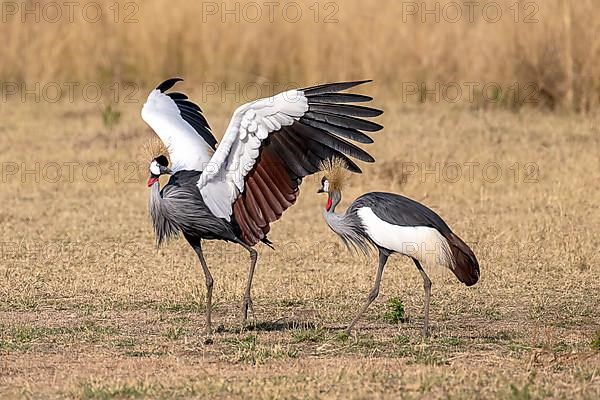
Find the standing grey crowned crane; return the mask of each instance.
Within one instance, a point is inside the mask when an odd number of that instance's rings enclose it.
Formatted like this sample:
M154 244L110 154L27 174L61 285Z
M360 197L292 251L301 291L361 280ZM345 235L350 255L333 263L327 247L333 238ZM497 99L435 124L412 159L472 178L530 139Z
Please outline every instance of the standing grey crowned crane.
M321 162L332 157L343 159L349 171L360 173L360 169L349 157L368 162L375 161L368 153L343 138L362 143L373 143L372 139L361 131L378 132L383 126L357 117L375 117L381 114L380 110L346 103L371 101L371 97L339 92L370 81L334 83L284 92L269 98L254 101L236 108L219 147L201 110L182 93L174 92L166 93L181 78L172 78L162 83L150 93L141 113L144 121L156 132L168 151L171 164L171 169L164 154L151 161L148 185L151 189L149 207L158 245L181 232L197 254L206 280L206 331L211 333L211 318L213 279L203 256L201 241L218 239L239 244L250 253L250 264L242 307L242 323L246 322L249 308L252 312L251 286L258 253L252 248L260 241L270 245L267 235L271 223L279 219L285 210L293 205L299 194L299 187L304 177L318 172ZM171 175L167 184L160 190L158 177L163 174Z
M423 267L441 266L450 269L462 283L470 287L479 281L480 273L479 264L473 252L448 226L434 211L415 201L397 194L377 192L370 192L359 197L350 205L344 214L336 214L335 210L342 197L341 190L346 177L344 161L333 159L324 163L322 168L327 171L321 182L322 186L317 193L328 193L324 216L327 224L342 240L346 246L368 254L370 248L375 247L379 254L379 262L374 285L361 310L346 329L348 334L373 301L377 298L384 268L389 256L394 253L399 253L412 258L423 279L425 295L423 336L428 336L429 312L431 282Z

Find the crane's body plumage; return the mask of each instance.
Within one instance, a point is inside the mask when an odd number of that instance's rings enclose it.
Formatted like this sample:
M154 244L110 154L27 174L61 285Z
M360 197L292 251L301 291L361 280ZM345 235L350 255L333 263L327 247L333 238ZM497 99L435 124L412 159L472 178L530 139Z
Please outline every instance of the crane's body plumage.
M163 241L180 233L187 237L208 240L218 239L235 242L238 237L239 228L232 222L214 216L205 204L201 194L197 189L196 183L201 172L181 170L173 174L164 188L160 191L158 182L154 183L151 189L149 208L158 244L160 245Z
M407 197L392 193L372 192L363 195L356 199L342 215L325 209L324 216L328 225L344 242L362 251L372 246L390 253L399 253L417 260L426 267L444 267L453 271L459 280L469 286L475 284L479 277L479 267L476 259L471 250L452 231L441 217L428 207Z
M218 147L202 110L182 93L168 92L181 78L173 78L162 83L150 93L141 113L143 119L154 130L168 150L171 168L165 156L154 159L148 184L151 188L149 206L158 245L181 232L197 254L206 277L207 293L207 331L211 324L210 316L212 289L212 279L202 253L201 241L215 239L234 242L244 247L250 254L251 260L242 310L244 322L251 304L250 291L257 254L252 247L261 241L270 245L267 235L271 225L296 201L303 178L316 172L324 160L335 157L345 161L347 169L354 172L362 172L351 158L367 162L375 161L368 153L351 142L372 143L372 139L361 131L374 132L381 130L382 126L364 119L381 115L381 110L346 103L371 101L371 97L349 93L338 93L369 81L342 82L286 91L270 98L260 99L241 106L236 109ZM164 173L172 174L168 183L160 191L158 177Z
M428 334L429 299L431 287L431 282L423 267L431 267L440 266L450 269L461 282L468 286L474 285L479 279L480 273L478 261L470 248L457 236L452 231L440 216L424 205L406 197L391 193L373 192L362 195L353 202L344 213L336 214L335 210L341 199L341 189L329 189L329 182L325 176L320 192L327 192L329 196L324 216L327 224L342 240L349 248L353 247L367 254L372 247L379 251L379 264L375 284L363 308L348 328L348 333L378 294L384 267L389 256L395 252L410 257L423 277L425 290L425 313L424 336Z
M337 234L348 249L353 249L367 256L375 246L375 244L366 232L362 220L358 215L355 208L351 206L342 214L338 214L332 211L323 210L323 215L328 226Z

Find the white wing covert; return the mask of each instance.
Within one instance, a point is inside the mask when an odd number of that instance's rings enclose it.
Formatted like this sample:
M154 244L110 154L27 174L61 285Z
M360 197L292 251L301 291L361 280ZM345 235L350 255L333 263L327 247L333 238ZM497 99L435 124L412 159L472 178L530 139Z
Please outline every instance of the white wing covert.
M199 107L195 104L189 101L185 94L176 92L164 93L176 83L183 80L179 78L172 78L162 83L150 93L141 111L142 118L156 133L169 151L169 157L171 161L171 169L175 172L182 170L196 170L201 171L209 162L215 148L216 140L212 134L210 128Z
M308 108L307 100L301 91L291 90L269 98L261 99L242 106L235 111L233 116L222 140L198 182L198 186L206 204L216 216L228 220L232 214L232 206L238 195L244 191L245 179L248 173L252 170L259 155L262 141L266 139L270 133L290 125L304 115Z

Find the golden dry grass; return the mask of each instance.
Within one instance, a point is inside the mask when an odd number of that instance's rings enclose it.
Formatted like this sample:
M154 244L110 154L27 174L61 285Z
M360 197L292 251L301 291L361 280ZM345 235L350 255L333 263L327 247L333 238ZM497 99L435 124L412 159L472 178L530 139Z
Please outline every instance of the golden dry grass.
M320 217L324 199L315 194L320 179L306 180L301 198L271 230L276 252L262 246L253 292L258 326L254 331L239 332L238 320L248 255L233 245L213 242L206 245L207 260L215 278L216 323L225 326L210 346L203 343L204 283L194 254L181 239L156 251L147 214L146 165L133 166L151 132L139 118L139 104L123 105L122 122L111 131L103 127L97 105L84 103L47 105L14 103L0 109L0 151L2 155L0 298L0 392L3 398L188 398L490 398L527 399L540 397L594 399L600 395L600 353L590 345L600 330L598 311L600 300L598 237L600 179L598 119L533 112L478 111L441 107L409 107L391 98L377 98L386 112L379 120L386 126L369 149L379 162L349 181L342 207L362 192L379 189L397 191L434 207L473 248L481 261L482 280L472 288L463 287L448 271L433 271L432 338L428 344L421 341L423 295L421 278L409 261L395 256L387 268L380 297L361 321L357 337L345 338L339 335L369 292L376 261L357 258L345 250ZM410 320L397 326L384 322L387 299L400 297ZM216 103L205 104L219 137L231 107ZM472 164L473 176L455 180L457 163L464 174ZM62 172L61 179L53 183L56 169ZM496 164L503 174L496 182Z
M149 0L132 7L120 1L117 23L111 2L101 2L103 19L92 24L80 16L85 3L76 3L73 23L65 15L55 23L12 15L6 7L43 7L51 1L2 2L0 60L0 122L0 397L5 398L380 398L556 398L595 399L600 397L600 297L599 268L600 131L596 108L599 102L600 25L594 0L519 2L519 22L514 21L513 1L482 2L471 23L465 13L458 23L401 15L404 2L361 0L317 4L320 10L316 23L312 1L298 1L304 16L294 23L277 11L271 24L266 13L257 21L224 19L219 1L216 15L202 15L211 2ZM300 199L271 230L276 251L262 247L253 291L257 325L252 331L239 331L238 317L248 261L246 252L225 243L206 243L207 260L215 278L215 323L224 325L210 346L203 343L204 283L194 254L184 241L174 241L157 251L147 213L147 156L143 146L152 135L138 114L148 88L175 74L187 78L183 89L200 103L219 138L235 105L292 85L300 86L347 79L375 78L376 83L364 88L386 112L379 120L385 127L369 150L378 161L348 181L342 207L359 194L373 190L397 191L433 207L474 250L481 262L482 280L470 289L459 284L448 271L429 271L433 282L431 320L433 335L427 344L420 339L423 300L422 281L411 262L396 256L388 263L380 296L359 324L357 337L346 338L339 334L359 308L372 283L376 262L349 254L320 217L325 199L315 194L321 177L306 179ZM409 321L396 326L385 321L386 301L398 297L405 306ZM94 83L106 89L99 101L69 100L68 85L76 83L75 98L83 97L82 86ZM485 4L499 4L504 16L495 24L480 15ZM456 107L445 97L443 86L454 83L464 90ZM481 87L497 82L502 92L482 94ZM533 84L534 107L520 107ZM47 103L56 85L63 90L56 104ZM334 9L337 22L324 23ZM123 23L130 11L137 22ZM14 88L30 90L29 94L12 93ZM466 91L476 83L472 100Z
M95 83L130 82L147 88L170 75L182 75L198 85L209 82L231 89L249 82L268 83L311 82L347 79L376 78L387 93L409 92L408 102L436 101L435 95L426 95L425 88L457 101L481 103L486 97L503 106L518 107L524 102L553 107L589 111L598 107L600 96L600 48L597 3L593 0L570 1L566 0L523 1L504 0L476 2L477 6L468 6L469 2L435 1L416 2L404 1L348 0L341 2L301 0L290 8L287 2L278 2L271 8L262 2L218 1L149 0L143 2L81 1L70 7L49 0L20 2L4 2L0 32L4 42L0 52L0 79L32 88L36 84Z

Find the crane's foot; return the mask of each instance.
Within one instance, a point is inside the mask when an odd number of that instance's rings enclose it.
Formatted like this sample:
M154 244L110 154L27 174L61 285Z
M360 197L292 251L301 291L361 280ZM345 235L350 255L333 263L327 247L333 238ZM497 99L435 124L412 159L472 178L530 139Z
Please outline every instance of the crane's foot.
M351 335L352 331L353 331L355 326L359 319L360 315L360 314L353 319L345 330L344 332L349 338Z
M424 327L422 330L422 335L424 339L428 339L430 336L430 332L428 328L429 327Z
M209 325L206 326L204 333L204 338L203 343L206 345L210 345L214 343L212 336L213 331L211 326Z
M252 300L250 296L245 296L242 305L242 312L241 321L244 328L247 324L248 315L248 311L250 311L253 321L255 320L255 317Z

